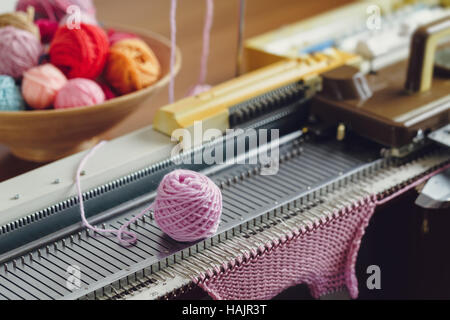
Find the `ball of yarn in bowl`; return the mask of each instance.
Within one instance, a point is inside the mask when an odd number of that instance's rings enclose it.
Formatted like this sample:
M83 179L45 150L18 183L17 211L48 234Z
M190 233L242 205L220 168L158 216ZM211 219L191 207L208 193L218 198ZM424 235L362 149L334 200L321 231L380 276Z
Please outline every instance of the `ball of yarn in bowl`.
M20 90L12 77L4 75L0 75L0 111L17 111L25 109L25 103L21 95Z
M189 170L175 170L165 176L158 187L156 199L152 205L154 212L154 218L159 227L168 235L175 240L185 242L190 242L198 240L214 235L218 227L222 210L222 195L220 190L216 184L205 175Z
M118 31L113 29L109 29L107 33L110 44L110 46L111 46L118 42L123 40L128 39L138 38L137 35L131 33L123 32Z
M135 39L131 38L122 40L115 43L110 49L105 72L105 78L111 86L121 94L127 94L147 87L153 84L159 79L161 72L161 68L158 60L150 47L143 41L139 39Z
M106 34L103 29L97 26L81 23L79 29L71 29L66 26L59 27L50 46L49 54L51 63L56 66L69 78L82 78L95 79L101 74L105 65L109 47L109 42Z
M25 14L25 12L14 12L2 14L0 16L0 27L11 26L23 30L27 31L35 35L40 40L40 34L39 29L34 23L34 9L30 6Z
M54 21L58 21L66 15L68 7L72 5L76 5L81 11L95 16L95 7L92 0L29 0L19 0L16 5L16 9L20 11L27 11L27 8L31 6L35 9L36 15L38 18L42 18L49 19Z
M36 21L35 22L35 23L38 27L40 32L41 40L44 43L50 43L54 37L59 26L60 25L56 22L48 19L40 19Z
M17 79L21 77L25 71L37 65L42 51L42 47L40 41L32 33L10 26L0 28L0 74L12 76L12 77Z
M55 100L54 105L55 109L62 109L79 107L86 106L90 106L102 103L105 101L105 95L101 87L94 81L89 79L76 78L68 81L65 86L60 89L57 94Z
M67 79L63 73L56 67L50 64L45 64L30 69L24 73L24 77L22 83L22 93L25 100L29 106L35 109L44 109L50 107L54 103L57 92L67 83Z
M114 93L114 92L110 87L109 85L103 82L98 82L98 83L102 89L105 95L105 100L110 100L118 96Z

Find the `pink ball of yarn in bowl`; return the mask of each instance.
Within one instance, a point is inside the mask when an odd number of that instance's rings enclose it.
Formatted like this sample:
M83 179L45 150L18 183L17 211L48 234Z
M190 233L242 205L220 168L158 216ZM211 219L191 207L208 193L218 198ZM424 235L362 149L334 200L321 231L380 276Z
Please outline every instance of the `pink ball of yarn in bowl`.
M62 109L96 105L105 102L105 95L102 88L93 80L80 78L76 78L70 80L60 89L56 95L55 101L54 105L55 109Z
M0 110L0 144L7 145L15 156L32 162L49 162L89 148L96 144L102 134L124 120L129 115L144 106L144 102L167 85L172 75L177 73L181 65L181 53L176 49L176 62L173 70L170 69L171 45L169 40L160 35L150 31L122 26L107 26L124 33L135 34L151 48L161 67L161 72L156 82L142 89L116 97L114 91L103 85L104 94L98 86L91 84L91 88L96 87L95 91L82 92L83 98L78 98L71 94L64 95L64 91L71 92L68 88L59 94L58 102L52 101L55 108L42 110L47 104L44 98L51 98L50 92L45 92L48 84L43 85L33 80L27 84L32 84L36 90L29 92L28 100L39 110L28 110L9 112ZM18 50L23 47L18 45L11 47L8 43L11 34L6 33L6 43L0 42L0 56L4 57L0 62L0 72L3 66L5 71L0 73L7 75L11 73L19 82L22 77L23 73L38 64L42 46L34 35L28 32L29 36L23 41L22 37L18 37L18 43L29 49L28 43L37 43L38 50ZM14 60L8 54L14 51L20 51L25 59L17 60L18 55L14 55ZM75 45L75 50L67 52L72 58L80 49ZM96 72L93 77L78 75L69 78L85 78L96 79ZM109 42L105 34L103 43L109 46ZM0 28L0 32L8 31L8 27ZM105 95L108 100L101 103L98 101L105 100ZM88 46L89 51L96 50ZM40 100L36 104L31 100ZM22 67L26 61L26 69ZM42 127L46 129L42 135ZM99 27L92 26L90 29ZM65 68L59 69L64 72ZM54 38L52 43L58 39ZM82 65L76 63L71 65ZM39 95L43 93L45 97Z
M67 80L62 72L51 64L46 64L29 69L24 74L22 85L22 93L25 100L32 109L44 109L49 107L53 104L58 91L67 84Z
M0 75L8 75L16 79L20 79L25 71L33 67L38 65L39 57L42 52L42 47L35 35L27 31L10 26L0 28Z

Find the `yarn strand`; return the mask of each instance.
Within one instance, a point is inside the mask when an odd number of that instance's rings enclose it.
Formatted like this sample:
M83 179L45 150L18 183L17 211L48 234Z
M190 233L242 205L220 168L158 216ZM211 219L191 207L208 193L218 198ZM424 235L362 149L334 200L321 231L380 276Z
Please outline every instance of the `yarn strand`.
M176 50L176 16L177 4L177 0L172 0L171 3L170 18L171 40L171 48L170 67L170 71L169 94L169 103L173 103L175 100L175 93L174 95L175 87L175 74Z
M209 54L210 54L210 38L214 15L214 0L206 0L206 9L205 22L203 30L203 36L202 51L200 65L200 71L197 83L188 92L187 96L195 95L208 90L212 87L205 84L207 75ZM177 0L172 0L171 5L170 19L171 33L171 48L170 71L171 75L169 85L169 103L173 103L175 100L175 80L174 69L176 54L176 20Z
M201 67L198 85L204 85L206 81L207 72L208 66L208 60L210 52L210 36L213 22L214 6L214 0L206 0L207 10L205 21L205 24L203 32L203 43L201 63Z
M137 215L117 230L113 229L107 229L99 228L94 226L89 223L86 217L84 206L84 202L81 187L81 174L85 165L90 158L103 146L108 142L105 141L101 141L88 152L81 161L77 169L76 178L76 184L78 197L79 201L81 218L83 226L95 232L99 233L103 233L116 234L118 240L121 245L128 246L134 244L137 240L137 235L134 233L126 230L130 225L142 217L147 212L152 208L153 204L143 210ZM126 238L122 237L124 233L128 237Z
M206 0L206 10L205 23L203 31L203 37L202 52L200 66L200 72L197 84L188 92L188 96L199 94L210 89L212 87L205 84L207 75L209 54L210 54L210 38L214 15L214 0Z

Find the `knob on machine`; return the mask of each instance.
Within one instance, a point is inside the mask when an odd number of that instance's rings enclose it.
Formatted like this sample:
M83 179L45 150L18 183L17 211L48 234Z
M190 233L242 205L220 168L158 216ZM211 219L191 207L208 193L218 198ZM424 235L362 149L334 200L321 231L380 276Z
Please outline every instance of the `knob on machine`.
M414 142L418 134L431 132L449 124L450 108L449 49L436 51L439 41L450 34L450 16L418 28L415 32L412 39L409 59L401 61L365 75L355 68L344 66L323 74L323 91L314 98L312 109L312 113L327 124L343 124L357 133L383 145L397 150Z

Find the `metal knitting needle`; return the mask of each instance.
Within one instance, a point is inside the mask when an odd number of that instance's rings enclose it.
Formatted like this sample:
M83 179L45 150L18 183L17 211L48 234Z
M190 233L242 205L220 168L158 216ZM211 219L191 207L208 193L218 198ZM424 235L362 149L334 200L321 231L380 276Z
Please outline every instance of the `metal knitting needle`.
M189 261L188 260L184 260L183 263L183 267L190 271L195 275L200 273L203 272L205 271L201 269L197 266L193 264Z
M238 33L238 38L237 59L237 63L236 76L237 76L241 75L242 71L243 61L243 39L245 24L245 18L246 0L240 0L239 11Z
M205 272L210 269L210 266L208 265L204 262L194 256L192 256L188 259L191 259L189 260L184 260L186 261L192 266L196 266L194 267L201 270L201 272ZM190 260L196 260L195 261L195 262L192 262ZM196 261L197 263L195 263Z
M180 266L176 264L175 265L171 265L167 268L169 268L177 275L188 279L190 278L190 274L185 271L187 270L182 270Z

